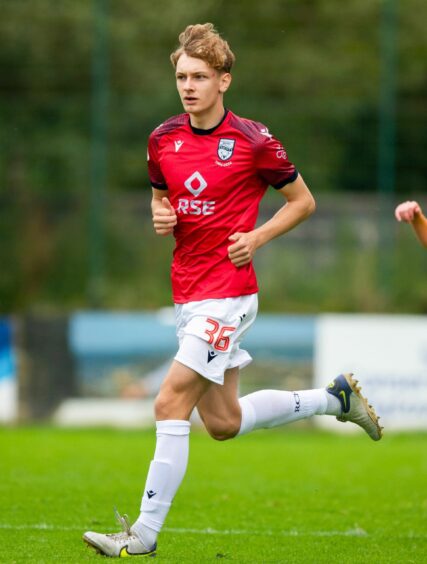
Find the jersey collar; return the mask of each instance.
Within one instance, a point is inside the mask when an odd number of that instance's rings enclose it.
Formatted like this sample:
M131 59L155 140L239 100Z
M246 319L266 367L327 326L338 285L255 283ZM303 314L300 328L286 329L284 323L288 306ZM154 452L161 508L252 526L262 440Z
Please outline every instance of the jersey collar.
M220 122L215 126L209 129L202 129L191 126L191 122L189 118L189 125L193 133L197 135L209 135L213 133L217 128L219 128L226 118L230 110L226 109L225 108L224 114Z

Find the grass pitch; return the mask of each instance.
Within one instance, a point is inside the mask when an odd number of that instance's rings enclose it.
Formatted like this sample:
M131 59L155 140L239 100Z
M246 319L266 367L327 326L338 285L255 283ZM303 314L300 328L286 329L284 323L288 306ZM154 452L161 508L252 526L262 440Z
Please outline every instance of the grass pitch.
M159 539L156 562L197 563L224 561L248 562L332 563L427 562L427 434L387 435L377 444L364 435L338 436L288 426L278 431L261 431L224 443L216 443L201 431L192 431L189 468ZM154 431L66 430L51 428L0 428L0 562L101 562L106 560L85 546L80 537L85 530L112 532L118 530L113 513L114 506L134 519L138 515L140 498L154 447Z

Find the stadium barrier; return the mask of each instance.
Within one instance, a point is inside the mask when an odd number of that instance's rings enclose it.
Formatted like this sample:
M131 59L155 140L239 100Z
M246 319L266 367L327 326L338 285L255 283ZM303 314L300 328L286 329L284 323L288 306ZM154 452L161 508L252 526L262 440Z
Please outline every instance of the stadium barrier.
M15 345L18 361L18 404L17 419L22 422L48 420L63 400L78 394L76 383L75 358L71 352L69 345L69 320L67 316L40 315L28 315L14 320L15 332Z
M401 315L327 315L319 316L316 325L316 337L314 363L314 386L322 386L330 375L342 372L354 372L362 385L362 389L381 417L381 423L387 431L427 429L427 316ZM354 426L344 426L332 418L317 418L316 423L323 428L342 431L351 430Z
M136 426L153 425L153 400L176 349L173 308L167 308L156 312L127 313L97 312L79 312L69 317L26 317L17 321L15 345L18 358L19 385L17 419L21 421L50 420L63 425L85 425ZM244 370L241 381L241 394L261 388L296 389L325 386L338 372L354 372L360 379L365 393L376 407L386 429L427 429L427 316L322 315L311 316L261 314L245 339L244 345L255 361ZM332 418L313 418L314 423L329 429L350 430L353 426L339 424Z
M10 319L6 318L0 318L0 422L7 423L15 420L17 415L17 384L16 363L14 351L12 344L12 323Z

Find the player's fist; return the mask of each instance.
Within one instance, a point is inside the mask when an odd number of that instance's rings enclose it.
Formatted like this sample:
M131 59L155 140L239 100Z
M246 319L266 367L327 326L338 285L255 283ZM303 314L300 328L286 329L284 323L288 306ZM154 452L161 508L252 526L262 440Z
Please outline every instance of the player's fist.
M155 231L159 235L167 235L172 233L174 228L177 223L177 216L175 211L167 197L163 197L161 201L157 202L153 207L153 223Z
M414 201L406 201L406 202L399 204L396 208L395 212L395 216L398 221L404 221L409 223L413 221L416 215L417 214L421 213L421 209L418 203Z
M175 213L174 209L169 200L167 197L163 197L162 199L162 203L165 209L166 208L169 212L174 213Z
M230 260L236 267L240 267L250 263L252 260L256 250L257 249L253 232L245 233L236 232L229 237L229 240L233 243L228 248L228 255Z

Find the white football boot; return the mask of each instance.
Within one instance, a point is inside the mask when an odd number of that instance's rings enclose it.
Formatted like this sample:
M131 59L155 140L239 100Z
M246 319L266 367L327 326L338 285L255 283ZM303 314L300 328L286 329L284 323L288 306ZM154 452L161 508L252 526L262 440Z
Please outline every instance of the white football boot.
M355 423L365 430L370 437L376 441L381 440L383 427L379 426L379 418L376 414L374 409L362 395L360 392L361 388L357 385L358 381L352 378L353 374L341 374L333 380L333 382L326 388L327 392L334 396L340 401L341 407L341 415L337 416L337 420L343 422L349 421Z
M156 545L150 548L146 547L132 531L127 515L122 516L115 510L116 516L123 529L121 533L104 534L93 532L87 532L82 536L87 545L94 549L101 554L110 557L148 556L155 556Z

